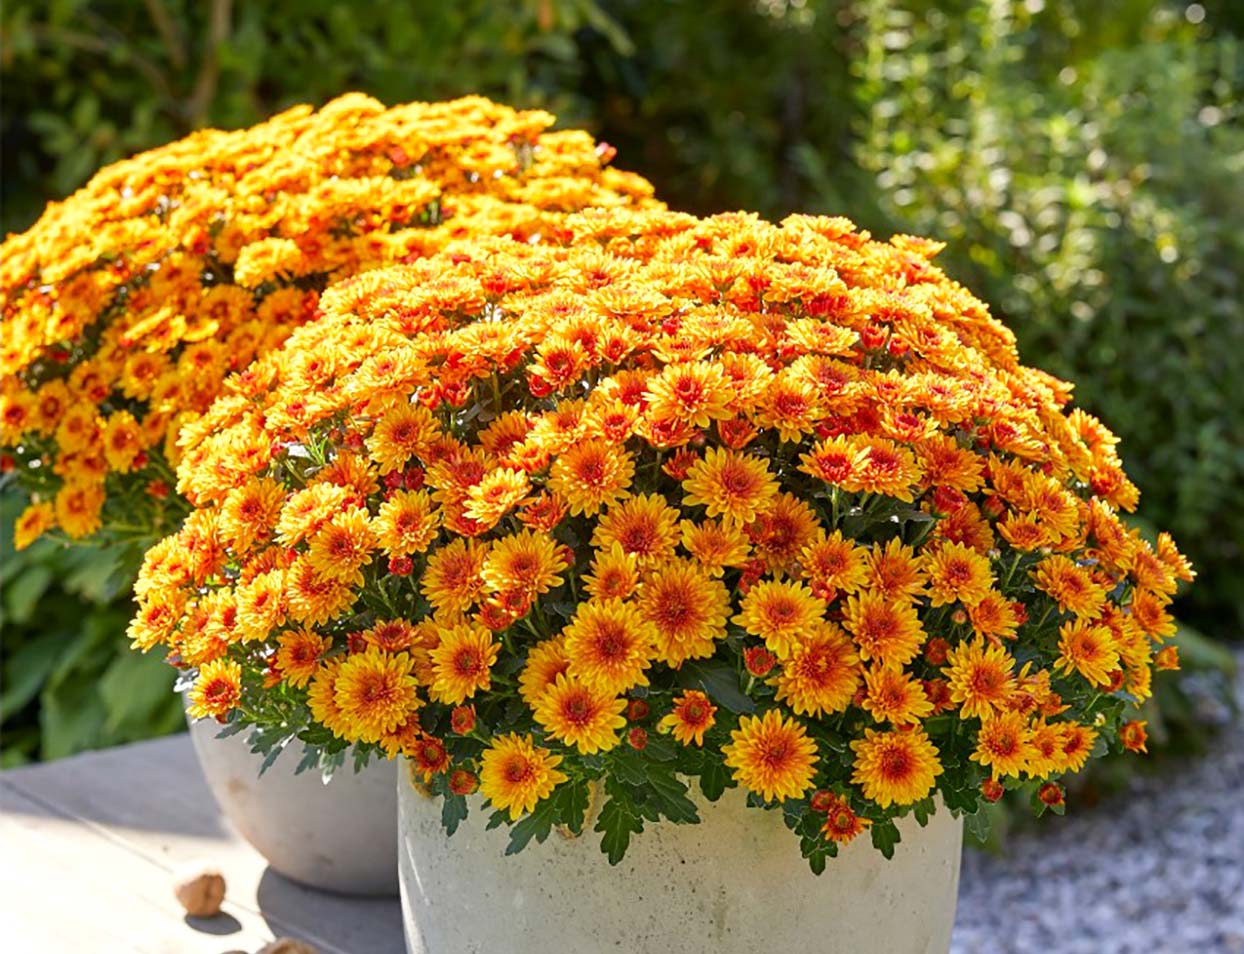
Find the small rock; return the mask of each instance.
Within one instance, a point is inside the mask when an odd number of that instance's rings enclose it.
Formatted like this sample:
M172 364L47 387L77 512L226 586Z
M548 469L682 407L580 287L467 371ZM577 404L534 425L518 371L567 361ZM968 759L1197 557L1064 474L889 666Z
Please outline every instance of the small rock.
M315 948L303 941L288 937L281 937L273 940L258 950L255 954L319 954Z
M198 863L179 870L175 875L175 895L186 913L194 917L212 917L219 913L225 896L226 886L224 876L217 870Z

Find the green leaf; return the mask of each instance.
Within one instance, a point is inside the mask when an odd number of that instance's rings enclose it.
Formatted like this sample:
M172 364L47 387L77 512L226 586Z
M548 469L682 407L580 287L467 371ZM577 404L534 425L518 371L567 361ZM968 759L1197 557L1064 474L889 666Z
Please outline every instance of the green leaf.
M699 779L701 789L706 798L711 802L717 801L728 787L735 786L724 764L711 756L706 756Z
M699 689L733 713L753 713L756 709L755 703L742 691L737 673L731 665L719 660L698 660L685 663L679 671L679 684L685 687Z
M801 854L808 862L810 868L815 875L822 875L826 869L827 858L836 857L837 853L837 844L819 835L801 837L800 846Z
M932 797L921 800L912 806L912 812L918 823L921 827L925 827L935 811L935 807Z
M5 589L5 604L8 617L6 625L22 625L31 621L38 607L40 599L55 579L51 568L43 565L35 565L18 574Z
M673 771L653 766L648 771L648 781L651 789L655 794L657 807L661 814L675 822L682 823L695 823L700 820L695 804L687 796L688 786L674 775Z
M59 655L74 638L72 634L65 632L41 634L16 650L4 668L4 691L0 699L0 721L4 721L23 708L35 697L55 666Z
M984 844L988 842L991 828L991 820L990 813L982 807L981 809L965 816L965 828L969 835L979 843Z
M175 698L172 693L175 671L163 661L163 653L140 654L136 652L127 652L114 658L99 680L98 691L106 711L105 731L109 733L140 734L144 725L151 723L153 715Z
M446 791L443 795L441 817L442 825L448 837L454 835L460 823L467 818L469 809L465 797Z
M591 790L588 781L577 779L568 782L559 787L554 797L558 818L576 835L582 833L591 797Z
M317 746L311 745L304 745L303 753L301 758L295 769L294 775L301 774L319 765L321 755L321 751Z
M887 819L882 821L875 822L870 828L873 846L878 849L886 859L892 859L895 847L901 840L899 831L893 820Z
M609 785L610 796L602 808L594 830L603 833L601 847L611 865L616 865L622 860L629 845L630 835L642 832L643 824L628 796L624 794L619 786Z
M545 799L537 805L535 809L512 826L510 830L510 839L505 852L506 856L515 854L524 849L534 836L538 843L543 843L551 832L556 815L556 809L552 799Z
M643 756L634 750L627 748L619 748L614 752L610 761L610 765L613 775L621 781L634 786L644 785L648 778L647 768Z
M665 762L672 761L678 756L678 749L676 743L671 736L662 735L651 733L648 737L647 744L643 750L643 756L653 762Z

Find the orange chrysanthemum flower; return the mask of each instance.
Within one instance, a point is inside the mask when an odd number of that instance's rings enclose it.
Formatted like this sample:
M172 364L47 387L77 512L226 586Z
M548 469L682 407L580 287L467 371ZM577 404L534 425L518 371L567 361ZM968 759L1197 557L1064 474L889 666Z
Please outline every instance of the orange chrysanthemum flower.
M1066 722L1057 724L1061 735L1059 753L1055 756L1056 762L1055 770L1061 772L1065 771L1076 772L1081 770L1091 754L1097 739L1096 729L1078 723Z
M750 545L741 528L736 525L713 520L699 521L684 520L681 524L681 541L683 548L714 576L721 577L727 568L743 567L750 556Z
M359 509L351 509L335 516L312 537L306 559L318 579L344 582L358 585L361 581L360 568L371 562L371 552L377 542L367 513Z
M464 514L483 527L490 528L496 525L509 511L525 502L532 485L524 471L500 467L488 473L468 491L464 508Z
M644 672L651 664L657 635L651 624L644 620L635 606L612 599L581 604L564 632L565 650L570 659L569 674L587 685L602 692L616 695L637 686L649 684Z
M738 729L731 732L732 742L722 747L726 766L733 768L733 778L766 801L799 798L811 787L817 761L815 742L807 736L804 726L794 719L785 717L776 709L770 709L761 717L741 716Z
M276 480L251 478L245 484L230 491L221 508L219 525L222 536L238 553L246 553L258 543L266 542L276 526L286 494L285 488Z
M826 819L821 830L826 839L842 845L848 844L865 831L871 824L871 820L857 815L851 808L846 800L840 796L832 796L824 805Z
M686 660L711 656L716 648L716 640L724 638L729 609L729 597L726 587L692 562L675 559L657 566L642 583L638 597L639 614L656 630L656 657L667 665L677 668Z
M996 591L990 590L976 603L968 607L968 615L970 623L977 635L992 639L1014 639L1020 620L1013 604Z
M438 521L429 494L425 491L398 491L381 505L372 525L378 545L391 557L399 557L424 552L435 538L438 530Z
M1023 714L1015 710L983 716L977 738L977 746L970 758L991 770L992 777L1017 776L1028 768L1031 751L1031 731Z
M1106 590L1094 582L1088 571L1062 555L1054 555L1044 559L1037 567L1033 574L1038 588L1052 597L1058 604L1060 610L1074 613L1078 618L1090 620L1098 617L1106 599Z
M896 537L884 546L876 545L865 553L865 569L864 585L869 591L890 600L898 599L913 600L925 594L926 576L912 548L905 545Z
M778 485L770 473L764 460L742 453L711 447L706 450L704 458L692 465L682 484L685 492L683 499L688 506L704 506L709 517L721 517L728 522L739 524L749 524L778 492Z
M439 644L430 651L433 679L429 693L439 702L456 705L475 695L479 691L488 689L491 684L491 668L496 661L501 646L494 641L490 631L480 626L462 624L441 630Z
M571 658L567 650L565 636L559 636L553 639L541 642L532 647L527 657L520 679L520 694L529 707L533 707L546 690L555 683L558 677L568 672L571 664Z
M841 531L836 530L831 534L823 537L804 548L799 557L805 579L809 580L817 593L830 592L854 593L863 586L866 578L868 550L843 537Z
M672 557L678 538L679 513L668 505L662 496L650 494L631 497L612 507L599 519L591 541L594 547L605 549L616 543L621 546L624 553L633 555L644 565Z
M403 723L420 704L416 691L416 684L411 672L411 660L407 653L390 654L370 647L366 652L352 654L343 661L337 671L334 689L334 700L347 726L346 734L349 738L373 742Z
M896 726L913 725L932 713L933 707L920 680L896 667L882 666L864 670L865 695L861 705L878 722L888 722Z
M438 436L439 430L428 410L420 405L402 404L393 408L380 419L367 443L370 457L377 465L381 474L386 474L404 467L410 459L425 448Z
M591 564L591 572L584 576L585 588L590 596L598 600L619 599L626 599L633 595L638 587L640 578L638 560L634 554L626 553L618 542L614 542L606 549L598 551Z
M533 710L536 721L554 738L565 744L575 746L583 755L613 749L619 742L618 730L625 726L626 721L622 714L626 707L626 700L611 693L592 688L579 680L560 674L554 683L538 698Z
M278 639L275 665L284 680L291 685L300 688L305 687L312 677L319 669L321 658L331 645L331 639L322 636L309 628L303 628L283 633Z
M988 559L972 549L951 541L939 547L925 558L925 568L928 575L931 604L935 607L958 601L970 609L978 604L989 595L993 581Z
M962 643L951 649L947 656L948 665L944 670L948 680L951 701L958 704L960 718L983 718L1005 708L1016 690L1016 683L1013 673L1015 659L1002 647L978 641Z
M860 681L859 658L849 637L836 624L818 623L793 644L789 654L781 663L781 670L776 679L776 699L790 707L796 714L818 716L845 710L854 696Z
M297 622L312 625L320 625L326 623L353 600L354 596L350 581L334 578L322 578L307 557L300 557L285 574L283 601L287 608L289 618Z
M789 655L793 646L821 620L826 609L825 603L813 595L809 587L791 582L766 581L750 589L741 601L741 612L731 620L750 633L763 639L768 647L781 659Z
M916 657L925 638L925 634L915 609L905 602L892 602L875 593L867 592L848 598L843 625L854 637L861 659L866 662L875 660L882 665L904 666Z
M1147 721L1133 720L1123 724L1120 729L1120 740L1124 748L1129 751L1141 753L1146 753L1148 736L1146 731Z
M55 525L55 511L52 504L46 501L29 505L18 518L15 524L15 535L14 542L16 551L23 550L49 529Z
M540 801L548 797L557 785L567 780L567 776L557 769L563 758L533 744L531 735L521 736L515 733L496 737L481 756L480 791L495 809L508 812L512 820L516 819L524 813L532 811Z
M855 754L852 782L860 785L866 798L876 802L881 808L888 808L891 804L906 805L920 801L932 791L936 778L943 771L936 748L922 728L881 731L864 729L864 738L853 741L850 746Z
M451 541L430 555L420 585L427 599L439 612L460 613L467 611L479 597L484 583L482 575L487 549L476 541L458 538Z
M522 530L515 534L495 541L489 551L480 574L488 588L500 592L515 592L534 597L545 593L564 582L560 574L567 567L567 560L554 539L547 534L529 530Z
M1059 631L1059 654L1055 664L1055 668L1066 673L1077 672L1094 686L1104 686L1110 684L1110 674L1119 667L1119 656L1108 628L1078 619L1063 624Z
M726 419L734 415L730 407L732 395L730 386L719 365L703 362L667 365L648 385L649 412L655 419L675 421L680 424L706 429L714 420Z
M633 458L621 446L602 440L587 440L569 449L555 461L551 469L548 484L568 505L570 513L592 516L623 499L626 495L634 474Z
M704 693L696 690L687 690L675 699L672 711L660 720L659 727L671 733L677 741L684 745L702 746L704 741L704 733L715 724L715 715L717 708Z
M242 667L235 660L219 659L203 663L190 691L188 713L192 718L222 718L238 705L241 697Z

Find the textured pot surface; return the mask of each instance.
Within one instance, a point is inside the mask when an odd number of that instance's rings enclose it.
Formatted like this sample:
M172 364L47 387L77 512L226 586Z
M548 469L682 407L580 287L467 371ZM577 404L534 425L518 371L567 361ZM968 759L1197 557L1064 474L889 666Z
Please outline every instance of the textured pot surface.
M209 719L190 723L191 736L208 785L227 820L282 875L309 886L342 893L361 895L392 895L398 893L395 762L374 762L356 775L348 761L326 785L315 770L296 775L297 752L284 752L262 777L258 776L263 757L250 752L245 732L222 739L218 738L219 726Z
M797 842L776 813L747 809L742 792L731 789L716 803L701 802L701 825L649 824L641 835L633 836L625 860L611 868L600 850L598 832L571 839L555 832L542 846L532 842L524 852L506 858L507 829L484 830L489 814L474 797L470 815L451 838L440 828L440 805L412 787L404 775L399 781L399 856L406 941L409 954L578 954L619 951L629 954L753 954L764 951L805 951L817 954L945 954L949 947L957 895L962 824L941 807L925 829L909 818L900 823L902 841L888 862L862 837L829 862L823 876L815 877L799 854Z

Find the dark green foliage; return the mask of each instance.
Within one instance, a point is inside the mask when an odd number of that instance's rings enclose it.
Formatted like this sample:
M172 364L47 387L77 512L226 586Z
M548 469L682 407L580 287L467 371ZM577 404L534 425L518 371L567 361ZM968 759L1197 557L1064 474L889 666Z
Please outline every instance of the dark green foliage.
M133 552L66 547L53 539L42 539L20 554L12 552L13 523L22 502L14 494L0 491L0 621L3 643L3 663L0 672L0 721L3 733L3 754L0 764L7 768L30 760L62 757L81 750L119 744L177 730L184 725L178 698L172 691L175 673L157 653L142 655L126 650L125 630L131 611L128 588L137 564Z

